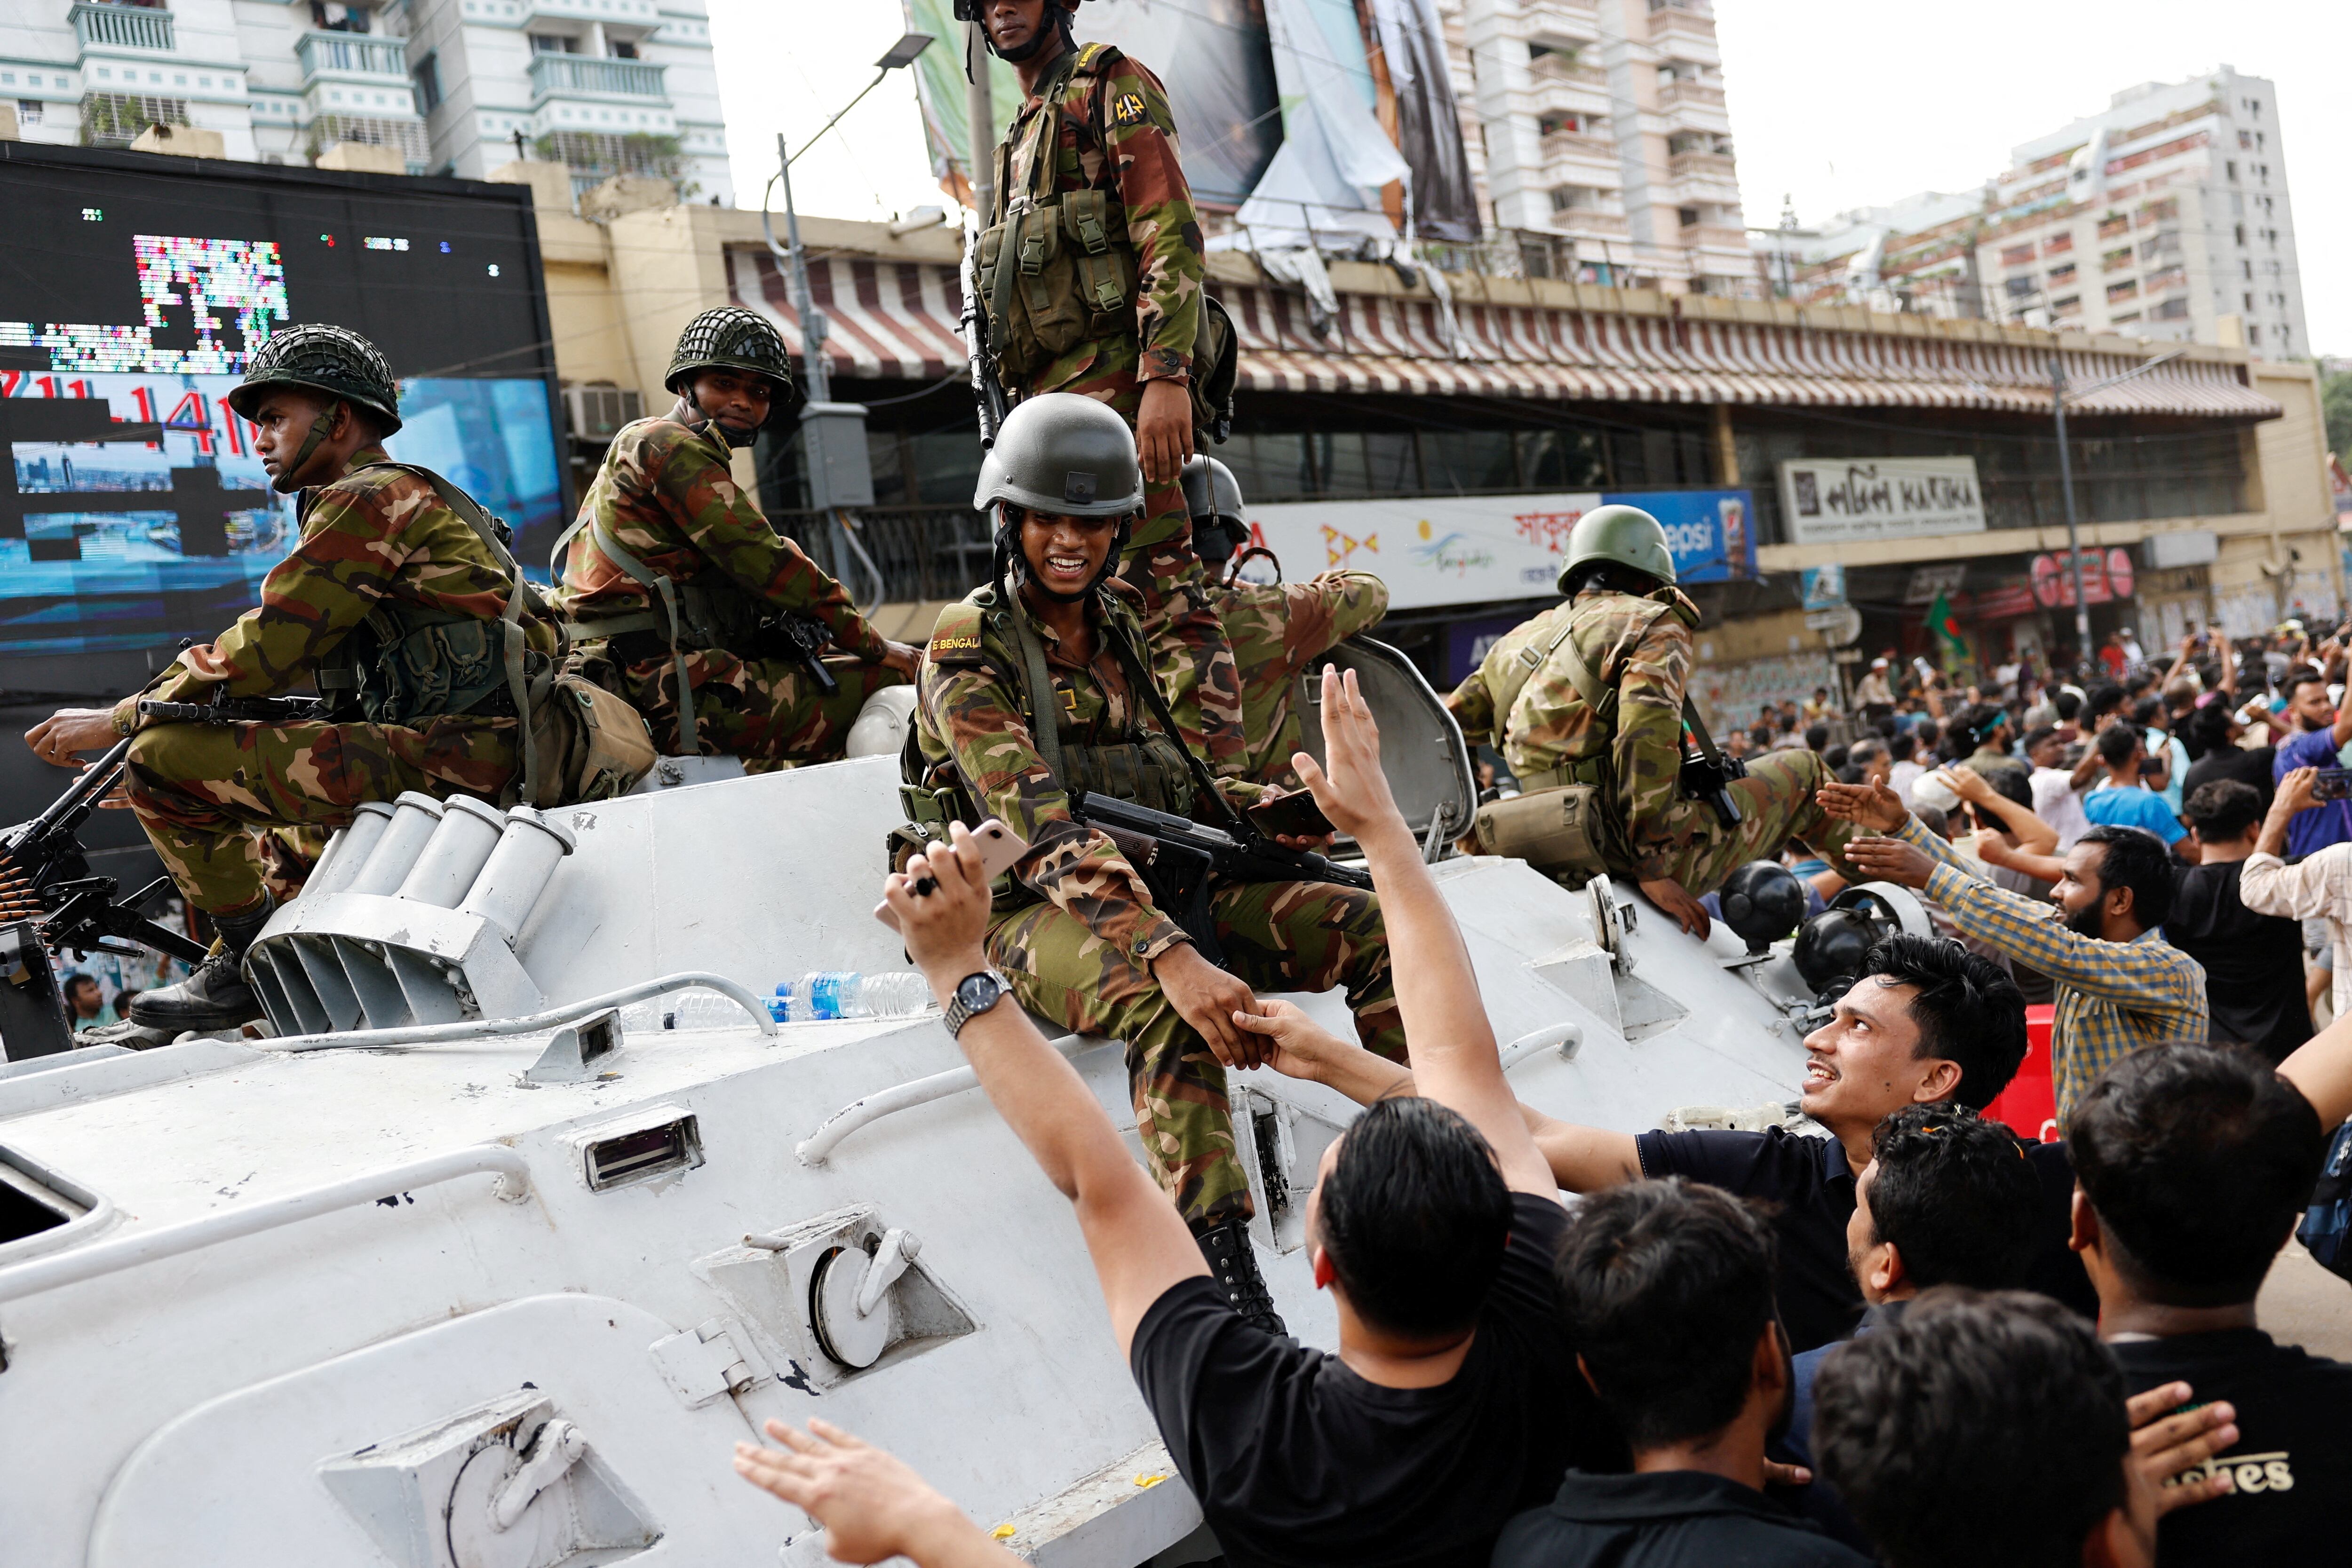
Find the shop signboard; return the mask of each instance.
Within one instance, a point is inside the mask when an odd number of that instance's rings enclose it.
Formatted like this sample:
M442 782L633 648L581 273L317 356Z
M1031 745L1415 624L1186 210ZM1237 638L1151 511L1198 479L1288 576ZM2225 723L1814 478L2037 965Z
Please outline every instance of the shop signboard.
M1391 611L1540 599L1552 595L1570 538L1579 517L1606 502L1636 505L1656 516L1666 531L1679 580L1684 584L1754 578L1757 574L1751 496L1747 490L1612 493L1578 493L1274 504L1250 508L1250 543L1274 551L1286 577L1296 580L1339 569L1368 570L1381 577L1390 591Z
M2080 550L2083 600L2088 605L2131 598L2137 577L2129 552L2121 548ZM2066 551L2038 554L2031 563L2030 575L2034 599L2046 609L2073 608L2075 604L2074 580Z
M1843 564L1832 563L1801 570L1802 608L1809 612L1834 610L1847 603L1845 570Z
M1799 544L1834 544L1983 532L1987 526L1974 458L1967 456L1928 458L1793 459L1779 464L1783 518L1792 541Z

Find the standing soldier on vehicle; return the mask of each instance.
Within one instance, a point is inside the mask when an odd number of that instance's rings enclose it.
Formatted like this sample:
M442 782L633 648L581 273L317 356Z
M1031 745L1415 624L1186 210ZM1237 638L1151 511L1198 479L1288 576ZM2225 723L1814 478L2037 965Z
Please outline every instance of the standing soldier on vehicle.
M133 1023L158 1031L226 1030L264 1016L239 964L275 906L268 886L279 860L263 838L291 825L324 829L348 822L356 806L413 790L499 800L521 781L523 708L513 671L543 670L557 643L552 625L530 612L520 570L477 504L426 472L393 463L381 443L402 426L388 364L368 340L336 326L299 325L283 328L257 349L230 405L255 427L253 446L278 493L302 492L299 541L262 581L261 601L208 645L192 646L144 691L106 710L63 709L26 734L44 760L74 767L76 754L131 737L125 788L130 804L188 904L210 916L220 942L187 981L142 992L131 1008ZM140 715L139 700L191 703L280 695L312 684L328 701L334 721L156 724Z
M1672 553L1662 526L1641 508L1613 504L1583 515L1572 531L1558 588L1570 598L1507 634L1447 700L1468 738L1500 751L1525 794L1481 808L1475 831L1481 849L1520 855L1544 871L1634 878L1653 903L1693 934L1705 936L1709 921L1696 898L1718 888L1738 865L1775 853L1792 837L1813 846L1848 880L1860 880L1842 857L1853 826L1830 819L1814 799L1830 776L1818 753L1780 750L1745 763L1745 777L1725 778L1686 693L1698 611L1676 586ZM1738 811L1736 825L1710 798L1727 797ZM1685 785L1685 768L1708 777L1695 792ZM1686 758L1685 730L1699 755Z
M680 337L664 383L678 399L666 414L632 423L616 434L574 523L556 544L557 603L589 663L605 663L664 752L690 756L705 751L763 761L824 762L843 756L848 731L868 695L913 678L919 651L884 639L855 609L842 587L769 523L730 472L731 450L748 445L793 388L784 344L771 324L753 311L730 305L698 315ZM821 624L837 646L864 662L826 661L838 691L824 694L804 657L783 642L782 618L795 616Z
M1160 906L1139 865L1072 808L1076 791L1104 794L1177 816L1213 821L1202 766L1165 733L1165 709L1143 664L1134 590L1110 576L1129 518L1144 500L1131 436L1121 420L1092 399L1047 393L1013 409L984 465L973 506L998 513L997 580L941 612L924 663L904 800L926 836L997 817L1032 847L1002 886L987 951L1024 1008L1071 1030L1124 1040L1144 1151L1239 1312L1279 1331L1246 1234L1253 1202L1236 1151L1224 1070L1260 1062L1264 1043L1232 1022L1235 1011L1262 1012L1254 988L1318 991L1343 986L1366 1047L1400 1061L1405 1051L1378 901L1370 891L1313 881L1212 884L1208 932L1190 933ZM1216 790L1236 805L1283 793L1221 779ZM1204 942L1223 949L1225 969L1202 956Z
M1376 574L1352 570L1329 570L1307 581L1262 584L1227 578L1228 563L1248 538L1243 496L1230 468L1216 459L1196 455L1184 465L1183 486L1196 546L1240 673L1244 749L1237 778L1294 789L1300 783L1290 759L1299 750L1303 727L1292 701L1297 675L1316 658L1345 640L1377 625L1388 609L1389 591Z
M1148 487L1143 519L1118 564L1119 576L1140 591L1154 664L1183 737L1218 774L1239 775L1244 766L1240 677L1194 549L1179 477L1207 406L1193 396L1212 345L1204 330L1202 240L1163 86L1149 69L1107 43L1075 44L1071 30L1079 0L956 0L959 20L980 20L992 51L1013 65L1026 99L995 152L994 200L981 243L978 272L997 373L1014 400L1055 391L1082 393L1114 407L1134 430Z

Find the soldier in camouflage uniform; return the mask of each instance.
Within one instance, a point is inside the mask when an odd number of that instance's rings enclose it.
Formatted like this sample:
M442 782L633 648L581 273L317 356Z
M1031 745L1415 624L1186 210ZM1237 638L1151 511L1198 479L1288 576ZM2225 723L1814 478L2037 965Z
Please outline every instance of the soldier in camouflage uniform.
M1636 879L1650 900L1695 934L1705 935L1708 918L1696 902L1748 861L1776 854L1790 838L1811 844L1849 880L1859 880L1842 856L1853 827L1830 819L1813 798L1830 776L1818 754L1782 750L1747 761L1748 776L1728 785L1743 821L1727 828L1706 802L1688 797L1681 786L1692 642L1699 612L1675 585L1672 555L1661 526L1639 508L1611 505L1583 516L1572 534L1559 586L1570 598L1507 634L1446 701L1468 738L1495 746L1528 795L1580 782L1600 786L1602 866L1580 868ZM1600 711L1578 691L1577 660L1604 699Z
M1075 44L1070 28L1078 0L996 0L980 16L992 50L1013 65L1026 98L996 152L994 202L980 268L999 376L1013 399L1055 391L1084 394L1113 406L1135 429L1148 484L1144 519L1125 549L1118 574L1140 591L1155 665L1183 737L1222 775L1241 776L1244 766L1240 676L1196 554L1178 478L1193 444L1192 377L1205 273L1202 237L1164 89L1154 73L1108 43ZM973 0L957 0L958 18L973 20Z
M926 653L906 800L919 825L999 818L1032 847L1001 887L986 947L1024 1007L1065 1029L1125 1040L1141 1140L1153 1172L1182 1212L1237 1310L1279 1328L1246 1239L1252 1199L1235 1151L1224 1064L1256 1064L1255 1038L1231 1025L1234 1010L1260 1011L1253 988L1319 991L1344 986L1364 1045L1394 1060L1404 1049L1377 899L1370 892L1315 882L1214 885L1211 917L1230 973L1212 966L1108 836L1074 818L1069 791L1082 787L1168 811L1213 820L1195 790L1203 773L1152 720L1134 591L1110 576L1118 534L1140 497L1131 439L1122 422L1089 400L1046 394L1013 410L982 473L976 508L1002 507L998 580L942 612ZM1217 789L1236 805L1280 792L1220 779ZM1026 694L1050 686L1048 736Z
M1289 789L1300 786L1290 758L1299 749L1303 725L1292 705L1297 677L1318 655L1379 623L1388 608L1389 593L1380 578L1367 571L1334 570L1307 581L1257 585L1228 577L1228 563L1248 538L1242 495L1231 470L1219 460L1195 455L1183 468L1183 486L1196 544L1240 674L1244 747L1238 778Z
M616 434L574 523L556 545L557 603L590 669L638 708L660 749L672 754L719 753L760 763L835 760L867 695L912 678L918 651L885 639L855 610L845 591L791 539L778 535L730 473L730 451L748 444L793 387L783 343L765 319L737 306L702 313L681 336L665 382L679 400L666 414L632 423ZM816 621L851 657L825 660L839 690L824 695L801 657L781 647L772 622L780 614ZM691 739L682 734L681 713L692 713Z
M262 581L261 601L209 644L192 647L142 692L108 710L64 710L26 737L45 759L70 766L75 753L130 737L127 800L190 905L210 915L221 943L188 981L141 994L131 1020L151 1030L228 1029L263 1015L237 965L273 908L270 883L285 884L290 825L322 831L348 822L355 807L410 790L499 800L518 779L520 718L504 657L509 636L520 636L541 667L557 644L552 624L529 612L520 571L475 504L424 471L392 464L380 443L400 427L396 389L385 361L367 340L335 327L285 328L261 347L230 403L256 427L254 446L279 493L303 492L299 542ZM177 702L279 695L310 685L360 718L327 722L158 724L139 714L140 698Z

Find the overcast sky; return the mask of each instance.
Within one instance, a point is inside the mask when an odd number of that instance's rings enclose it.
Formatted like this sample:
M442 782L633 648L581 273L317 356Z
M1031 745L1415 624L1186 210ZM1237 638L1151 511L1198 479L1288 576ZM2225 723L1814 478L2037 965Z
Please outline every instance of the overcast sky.
M2312 345L2322 352L2352 353L2352 288L2337 258L2352 253L2352 206L2340 193L2352 165L2352 111L2344 107L2352 59L2352 0L2138 0L2127 5L2081 0L1978 0L1965 6L1816 0L1715 0L1748 222L1776 224L1786 194L1807 224L1927 189L1967 190L2007 165L2008 149L2105 107L2111 92L2147 80L2178 81L2222 63L2278 84L2279 148L2289 181ZM871 64L902 32L902 13L893 0L709 0L740 199L750 206L775 166L775 134L807 137L874 76ZM797 202L805 212L872 219L943 201L929 175L910 72L898 71L793 166Z

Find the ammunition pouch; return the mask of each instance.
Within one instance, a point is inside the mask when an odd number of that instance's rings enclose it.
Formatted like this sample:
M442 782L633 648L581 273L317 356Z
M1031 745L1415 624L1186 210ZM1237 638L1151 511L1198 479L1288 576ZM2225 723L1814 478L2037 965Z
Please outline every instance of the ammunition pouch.
M530 736L540 765L532 805L544 808L616 798L628 792L653 768L658 754L644 717L623 697L589 679L573 666L535 681L531 694Z
M477 714L486 716L511 716L516 709L507 685L503 629L499 622L377 607L346 641L337 667L318 672L317 682L322 696L338 708L353 709L370 724L405 727L434 716Z
M1133 331L1138 264L1129 237L1123 205L1102 191L1080 191L1045 198L1024 210L1009 214L982 234L978 273L990 343L996 348L1001 376L1030 376L1087 340Z
M1472 831L1481 853L1521 859L1537 869L1557 876L1575 887L1610 869L1612 857L1605 852L1615 839L1605 809L1605 789L1594 783L1569 783L1486 803L1476 811Z

